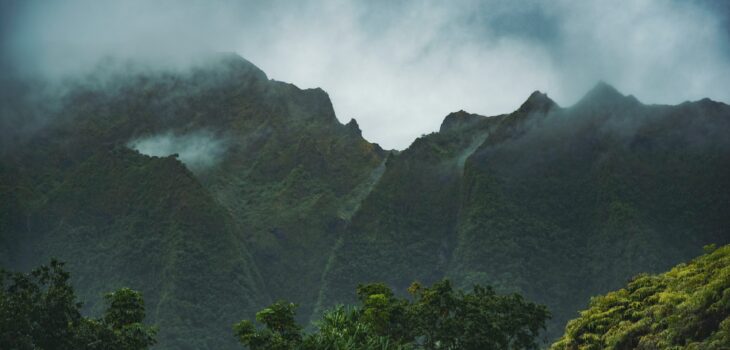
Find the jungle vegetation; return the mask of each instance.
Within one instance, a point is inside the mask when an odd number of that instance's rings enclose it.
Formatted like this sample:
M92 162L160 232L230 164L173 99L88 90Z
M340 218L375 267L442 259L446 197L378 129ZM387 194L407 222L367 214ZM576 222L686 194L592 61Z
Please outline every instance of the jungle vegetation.
M357 293L358 284L377 281L386 284L397 298L407 297L413 280L430 287L447 278L455 291L471 291L474 285L491 286L497 295L518 294L551 310L544 334L549 342L562 337L565 324L595 296L622 288L634 275L659 273L701 254L705 244L730 244L730 105L706 99L673 105L648 105L601 82L573 106L559 106L544 93L536 91L511 113L488 117L459 110L446 116L439 130L416 139L406 150L386 150L364 138L355 120L336 115L328 94L320 89L304 89L271 79L252 63L234 54L219 54L186 70L148 70L107 62L89 75L68 81L56 92L46 82L16 81L11 74L0 80L0 268L27 272L55 257L64 262L84 315L99 319L108 308L104 293L128 287L145 295L147 323L158 325L157 349L235 349L241 345L230 334L230 324L255 317L256 312L281 299L298 305L294 318L305 329L337 305L362 305Z
M381 283L359 285L357 289L359 305L355 307L338 306L325 312L320 320L314 322L317 331L310 333L302 333L302 327L295 322L296 305L281 300L256 313L256 321L264 327L259 329L248 319L234 325L235 334L241 343L253 350L274 349L278 350L301 349L390 349L394 350L419 349L538 349L540 342L539 336L550 314L545 307L526 301L519 294L497 295L492 288L475 285L470 292L456 291L448 280L442 280L429 287L414 283L409 287L409 298L398 298L390 288Z
M672 349L713 350L728 349L730 345L730 245L718 248L712 245L705 247L707 253L685 264L680 264L669 271L661 274L641 274L632 279L625 288L592 298L588 309L580 312L580 316L568 323L564 334L550 349L555 350L624 349Z
M139 350L146 349L155 344L156 328L143 323L145 316L145 306L141 293L127 288L122 288L104 295L106 308L100 318L83 317L80 312L81 304L77 299L73 288L69 283L69 274L62 263L53 259L50 264L41 266L28 273L13 273L0 269L0 348L23 350L29 349L90 350Z

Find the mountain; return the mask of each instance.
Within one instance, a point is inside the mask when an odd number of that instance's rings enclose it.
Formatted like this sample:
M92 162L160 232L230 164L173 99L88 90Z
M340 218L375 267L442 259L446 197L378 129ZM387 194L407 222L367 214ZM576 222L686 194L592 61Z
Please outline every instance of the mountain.
M97 72L71 86L46 114L40 116L24 102L12 110L29 112L28 124L43 122L43 127L19 128L33 132L13 134L16 144L3 149L0 170L2 201L1 261L6 268L29 269L56 257L66 262L88 312L101 312L102 294L124 285L143 292L151 321L160 325L159 347L179 349L236 348L230 325L277 299L286 299L313 306L326 258L347 218L379 173L386 152L362 139L356 123L342 125L336 119L328 96L321 89L301 90L292 85L269 80L258 68L238 56L220 55L189 71L153 72L143 71L117 76L115 70Z
M515 291L547 306L554 315L547 336L556 338L567 320L594 295L619 287L630 277L641 272L658 272L697 254L705 244L730 242L730 213L727 208L730 167L730 106L706 100L673 106L643 105L631 96L625 96L601 82L574 106L562 108L538 91L512 114L486 118L459 112L447 116L439 132L418 139L406 150L390 158L384 175L357 212L325 278L324 294L332 300L353 300L349 291L358 281L384 281L404 289L412 279L429 283L446 275L465 289L476 283L493 285L503 292Z
M632 279L625 288L591 299L589 308L581 312L579 317L568 323L565 334L559 341L552 345L552 349L586 349L590 348L613 349L656 349L675 348L698 349L727 349L730 339L730 245L715 250L714 246L707 246L708 253L685 264L680 264L669 271L658 275L641 274Z
M26 270L56 257L66 262L87 313L101 313L102 293L124 286L143 291L150 322L160 325L159 348L224 349L237 347L230 326L279 298L298 303L300 322L318 318L322 310L337 303L354 301L357 283L384 281L401 294L414 279L428 285L447 276L460 288L476 283L492 285L502 292L516 291L537 302L546 304L553 314L547 337L554 339L590 296L617 289L638 272L660 272L699 253L705 244L730 244L730 192L723 190L730 186L730 106L707 99L673 106L646 105L602 82L572 107L560 107L543 92L535 92L513 113L490 117L459 111L446 116L439 131L417 139L406 151L386 151L362 138L357 122L339 123L326 92L271 80L253 64L231 53L212 56L188 69L157 70L106 61L91 75L69 82L61 89L39 82L2 81L0 119L0 267Z

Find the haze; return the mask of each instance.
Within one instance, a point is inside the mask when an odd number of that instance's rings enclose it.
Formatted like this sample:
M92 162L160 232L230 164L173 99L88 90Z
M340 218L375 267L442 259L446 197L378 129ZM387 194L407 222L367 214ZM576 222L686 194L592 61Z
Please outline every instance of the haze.
M405 149L418 135L435 131L447 113L462 109L487 116L514 111L534 89L546 92L562 106L571 105L599 80L605 80L626 94L632 94L645 103L678 103L705 97L730 102L730 32L729 27L730 5L722 1L677 1L643 0L617 3L613 1L276 1L14 1L2 3L2 67L5 72L59 79L85 72L107 56L134 60L154 67L185 66L199 54L218 51L234 51L254 63L274 79L293 83L302 88L320 87L329 93L340 121L356 118L366 138L388 148Z

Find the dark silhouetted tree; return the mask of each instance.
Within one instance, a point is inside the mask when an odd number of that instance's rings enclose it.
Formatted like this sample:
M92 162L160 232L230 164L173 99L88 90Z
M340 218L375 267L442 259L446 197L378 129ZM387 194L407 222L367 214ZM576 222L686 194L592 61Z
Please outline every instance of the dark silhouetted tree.
M155 344L156 329L142 324L145 315L144 302L140 293L130 289L124 288L106 295L107 308L102 319L84 318L80 312L81 303L77 301L73 289L69 283L70 274L63 269L63 263L53 260L48 266L42 266L27 274L10 272L0 269L0 349L74 349L135 350L146 349Z

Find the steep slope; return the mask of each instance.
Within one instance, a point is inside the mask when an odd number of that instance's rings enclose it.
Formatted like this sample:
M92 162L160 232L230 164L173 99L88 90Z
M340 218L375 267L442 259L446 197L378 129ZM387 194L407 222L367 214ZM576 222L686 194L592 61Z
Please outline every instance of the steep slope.
M554 316L547 333L554 338L569 317L587 301L589 296L618 287L626 279L642 271L659 271L696 254L704 244L730 242L729 192L720 190L730 185L730 143L725 135L730 131L730 106L706 100L674 106L645 106L631 96L623 96L607 84L599 84L572 108L561 108L537 91L514 114L484 119L483 124L454 123L451 115L443 125L465 125L461 131L452 133L447 129L416 141L410 148L388 162L386 173L357 213L325 279L324 291L330 300L349 300L353 297L346 291L358 281L384 280L403 289L413 279L429 281L446 275L465 288L474 283L489 284L505 291L517 291L538 302L546 303ZM462 171L444 171L440 156L447 154L441 144L469 144L475 134L485 138L467 157ZM471 147L463 146L449 155L452 159ZM489 125L485 132L479 125Z
M414 278L428 284L440 279L446 272L456 236L454 223L459 209L458 199L464 162L485 139L501 118L488 118L460 111L449 115L442 124L441 131L419 138L406 150L398 154L392 154L386 162L385 173L355 214L348 228L348 233L331 257L332 261L325 273L326 282L323 286L320 302L350 296L344 300L354 300L353 287L360 283L382 281L403 291Z
M99 294L124 284L144 292L152 320L161 327L160 348L234 348L230 327L234 320L249 316L272 300L282 298L313 306L327 254L355 205L376 179L385 152L363 139L355 121L343 126L336 120L329 98L321 89L301 90L292 85L269 80L257 67L235 55L218 55L187 71L149 71L132 67L130 71L115 71L113 63L84 80L73 82L64 96L42 117L25 103L13 107L7 120L43 120L43 125L15 135L0 153L0 192L4 198L0 213L1 263L8 268L30 268L53 256L66 260L82 299L89 301L88 310L98 310ZM163 158L145 156L130 149Z
M89 157L58 174L57 184L35 183L36 187L53 186L48 192L37 194L37 201L27 204L26 223L16 235L23 244L21 259L15 260L19 267L29 268L55 257L67 262L69 270L74 272L74 283L78 288L80 299L86 301L85 310L95 314L101 311L103 293L125 286L142 291L147 302L149 321L160 326L159 341L165 347L186 349L233 347L227 327L243 313L248 313L267 301L261 279L244 245L236 235L231 217L220 207L186 168L175 158L150 158L122 147L99 150Z
M153 71L108 62L86 79L71 82L60 98L37 82L1 89L0 125L14 127L0 129L0 265L25 270L55 256L68 261L75 285L90 312L99 311L100 293L125 285L144 291L151 317L161 328L161 348L231 348L234 344L229 332L232 320L245 318L275 298L299 303L302 322L334 303L352 301L356 283L383 281L401 291L413 280L429 283L446 276L463 288L475 283L494 285L501 291L517 291L550 308L554 316L547 335L556 338L566 321L594 295L617 288L636 273L660 271L697 254L704 244L730 242L730 176L730 106L704 99L675 106L648 106L601 83L574 106L562 109L541 92L534 92L520 108L508 115L485 117L460 111L446 117L439 132L419 138L404 152L388 152L362 138L356 121L339 124L327 94L319 89L304 89L271 80L251 63L235 55L217 55L188 70Z
M632 279L626 288L592 298L588 309L580 312L580 317L568 322L565 335L553 345L552 349L664 349L676 348L687 349L726 349L730 341L730 245L715 250L710 246L707 254L675 267L668 272L657 275L642 274Z
M660 271L697 254L703 245L711 243L725 244L730 242L730 217L727 206L730 194L718 189L730 186L730 144L726 136L730 128L730 107L705 100L676 106L643 106L633 98L623 96L610 87L600 84L575 106L555 112L526 124L524 132L493 144L487 142L469 159L465 173L463 203L459 224L459 243L454 254L451 275L464 282L487 282L519 291L536 301L546 303L555 315L551 334L592 295L616 288L628 278L638 273Z
M252 248L258 266L265 279L268 291L273 299L286 299L300 304L299 313L303 320L308 318L318 294L321 274L327 262L327 254L341 235L347 220L380 173L385 154L379 146L364 140L355 121L343 125L337 122L328 96L321 89L301 91L292 85L275 83L267 94L275 96L268 102L272 109L255 128L247 126L221 166L209 174L205 180L211 192L231 213L241 227L245 227L248 233L246 239Z

